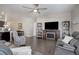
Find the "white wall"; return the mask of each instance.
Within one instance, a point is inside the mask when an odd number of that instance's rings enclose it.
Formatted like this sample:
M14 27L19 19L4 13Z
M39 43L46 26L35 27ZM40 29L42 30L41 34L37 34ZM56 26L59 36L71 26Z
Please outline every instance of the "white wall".
M63 13L59 14L53 14L46 17L44 17L38 18L38 19L36 23L40 22L41 23L43 24L43 30L44 28L44 23L47 22L51 22L58 21L59 23L60 36L61 38L62 36L62 21L66 21L67 20L71 21L71 14L69 13ZM34 36L36 36L36 30L34 33ZM35 26L35 28L36 28L36 27ZM34 28L34 30L35 30L35 29Z
M8 20L8 23L10 23L10 26L13 30L13 27L16 31L18 26L17 24L18 24L16 20Z
M25 36L29 37L33 36L33 30L34 20L31 18L26 18L22 20L23 26L23 28Z
M79 5L76 5L76 6L72 12L71 14L72 24L72 32L77 31L79 31Z
M30 18L25 17L27 18L19 19L12 19L11 21L11 19L7 21L10 23L10 27L16 29L14 30L19 30L18 27L18 23L22 23L22 27L24 28L20 29L24 31L24 35L28 37L34 36L33 35L33 26L34 20L33 19L29 17Z

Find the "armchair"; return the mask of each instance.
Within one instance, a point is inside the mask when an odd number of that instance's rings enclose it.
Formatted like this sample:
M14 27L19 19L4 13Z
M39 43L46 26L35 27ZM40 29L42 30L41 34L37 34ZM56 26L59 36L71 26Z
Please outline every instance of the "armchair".
M15 31L13 31L13 34L14 44L17 46L25 45L26 44L26 40L24 36L18 36L18 33Z

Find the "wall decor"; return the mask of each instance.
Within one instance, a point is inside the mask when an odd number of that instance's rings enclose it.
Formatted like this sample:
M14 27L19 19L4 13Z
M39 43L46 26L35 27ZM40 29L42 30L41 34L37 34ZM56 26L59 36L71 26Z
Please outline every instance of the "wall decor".
M18 23L18 29L22 29L22 23Z
M66 35L70 35L70 21L63 21L62 24L62 38L66 37L64 36Z

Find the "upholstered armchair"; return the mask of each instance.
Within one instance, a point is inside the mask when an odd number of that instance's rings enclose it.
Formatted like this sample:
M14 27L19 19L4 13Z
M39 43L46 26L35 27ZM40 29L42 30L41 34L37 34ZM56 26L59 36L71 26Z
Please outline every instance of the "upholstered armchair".
M26 40L24 36L18 36L18 33L15 31L13 31L13 34L14 44L17 46L25 45L26 44Z

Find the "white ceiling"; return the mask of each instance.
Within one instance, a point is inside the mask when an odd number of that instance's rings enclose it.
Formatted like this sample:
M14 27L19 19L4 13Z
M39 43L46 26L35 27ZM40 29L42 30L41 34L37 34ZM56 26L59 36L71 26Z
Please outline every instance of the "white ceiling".
M0 4L0 12L5 11L7 12L8 16L13 17L19 18L20 17L25 17L29 15L30 16L34 15L31 13L29 13L27 12L31 10L24 8L22 7L25 6L33 8L35 6L32 4ZM73 8L75 5L69 4L40 4L39 7L42 8L44 7L48 9L47 10L41 11L40 10L41 14L39 15L48 15L54 13L61 13L66 12L64 13L69 12L71 12Z

